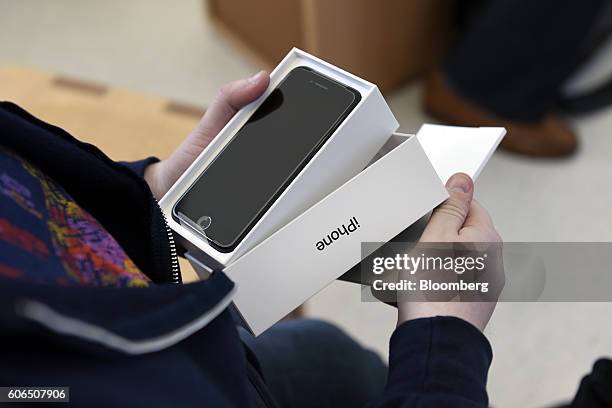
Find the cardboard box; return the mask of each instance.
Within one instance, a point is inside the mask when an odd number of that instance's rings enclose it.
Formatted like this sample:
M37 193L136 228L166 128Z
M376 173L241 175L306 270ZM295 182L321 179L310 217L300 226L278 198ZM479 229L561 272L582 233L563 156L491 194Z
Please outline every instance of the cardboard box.
M432 68L444 53L450 36L453 3L446 0L284 0L262 0L257 2L246 0L207 0L209 14L214 23L262 66L274 67L291 47L295 45L331 63L376 83L382 91L388 91Z
M205 274L212 264L220 265L239 288L233 301L254 334L259 334L342 274L362 260L361 242L386 242L427 213L446 198L445 177L457 171L464 171L475 177L503 137L504 130L500 128L452 128L430 125L424 126L416 137L395 133L398 124L376 86L297 49L293 49L271 75L271 86L261 98L243 109L234 117L161 200L160 204L179 242L189 250L189 257L196 269ZM176 222L171 215L173 205L219 152L271 91L290 70L299 65L309 66L361 92L362 100L232 253L220 253L197 234Z

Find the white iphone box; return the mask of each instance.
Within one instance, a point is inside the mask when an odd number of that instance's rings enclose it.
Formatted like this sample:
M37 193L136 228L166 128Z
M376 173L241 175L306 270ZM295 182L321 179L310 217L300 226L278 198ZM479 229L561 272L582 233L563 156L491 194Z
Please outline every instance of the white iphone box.
M293 48L270 75L271 80L267 91L258 99L239 111L206 148L160 201L172 229L191 244L221 265L228 265L338 187L364 168L367 163L399 126L396 120L376 86L300 50ZM172 214L172 206L185 193L198 177L226 146L262 103L295 67L308 67L359 92L361 99L333 133L265 213L231 252L221 252L204 240L195 232L176 221Z
M257 336L265 330L362 260L361 242L386 242L408 227L448 197L444 184L453 173L461 171L476 177L505 134L504 128L460 128L425 124L415 136L396 133L399 125L376 86L300 50L294 48L272 73L270 87L263 96L238 112L160 201L160 205L180 245L189 252L188 258L202 277L214 266L222 269L239 286L233 301L247 325ZM361 99L349 114L231 252L221 252L210 244L206 238L176 220L171 213L175 204L231 140L262 102L292 69L303 66L311 68L359 92Z

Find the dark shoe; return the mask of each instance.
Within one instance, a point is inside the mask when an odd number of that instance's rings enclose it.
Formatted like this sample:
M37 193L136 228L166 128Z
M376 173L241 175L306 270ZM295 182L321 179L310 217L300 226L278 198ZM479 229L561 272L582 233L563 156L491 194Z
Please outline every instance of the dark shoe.
M424 98L424 107L427 114L450 125L471 126L501 126L506 128L507 133L501 144L501 148L522 155L537 157L558 157L567 156L575 152L577 148L577 136L561 118L555 115L548 115L538 122L530 123L525 123L507 120L489 113L468 101L456 93L448 86L440 72L436 71L427 79Z

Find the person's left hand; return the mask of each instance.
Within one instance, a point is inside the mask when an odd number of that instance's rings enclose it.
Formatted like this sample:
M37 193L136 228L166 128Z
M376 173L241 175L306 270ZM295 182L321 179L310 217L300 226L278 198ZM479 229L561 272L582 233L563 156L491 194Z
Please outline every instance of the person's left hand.
M190 134L168 158L148 166L145 172L145 178L155 197L159 200L210 142L235 114L241 108L261 96L268 86L269 82L269 74L263 70L247 79L242 79L227 84L223 86L197 126Z

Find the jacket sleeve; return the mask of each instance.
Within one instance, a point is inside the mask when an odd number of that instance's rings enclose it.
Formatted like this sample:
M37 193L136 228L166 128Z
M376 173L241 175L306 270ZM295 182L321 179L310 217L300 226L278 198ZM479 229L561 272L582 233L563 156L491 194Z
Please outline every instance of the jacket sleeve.
M446 406L471 408L488 406L488 397L486 391L487 374L492 358L491 348L487 340L479 330L464 320L453 317L435 317L412 320L404 323L396 329L390 341L389 372L386 389L382 399L374 406L383 407L437 407Z
M142 160L131 162L127 162L123 161L119 163L129 168L136 174L142 178L144 178L144 173L148 165L161 161L155 157L149 157Z

